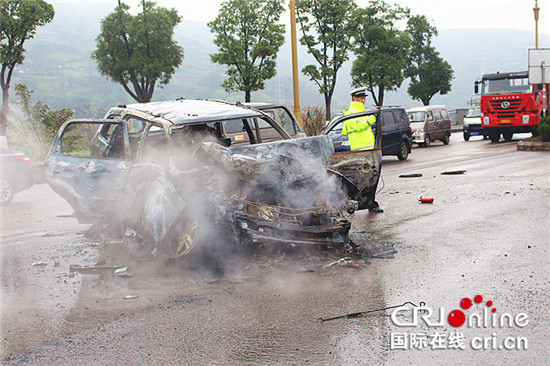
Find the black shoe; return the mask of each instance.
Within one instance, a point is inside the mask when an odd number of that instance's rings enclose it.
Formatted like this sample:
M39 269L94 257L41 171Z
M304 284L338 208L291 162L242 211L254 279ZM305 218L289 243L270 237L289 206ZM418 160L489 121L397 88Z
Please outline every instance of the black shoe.
M382 213L385 211L379 207L373 207L375 208L370 208L369 211L372 212L378 213Z

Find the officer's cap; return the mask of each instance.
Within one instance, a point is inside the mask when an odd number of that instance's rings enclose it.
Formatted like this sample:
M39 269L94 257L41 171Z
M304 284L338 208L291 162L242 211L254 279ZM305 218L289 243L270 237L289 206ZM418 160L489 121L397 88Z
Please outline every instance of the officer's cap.
M356 89L355 89L350 92L350 95L353 97L365 97L367 96L367 92L366 87L361 87Z

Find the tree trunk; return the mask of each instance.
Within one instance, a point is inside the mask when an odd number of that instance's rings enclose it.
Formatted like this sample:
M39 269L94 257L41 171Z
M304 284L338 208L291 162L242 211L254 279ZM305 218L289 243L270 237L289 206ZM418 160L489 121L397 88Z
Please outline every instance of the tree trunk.
M332 95L325 93L324 98L325 96L325 101L326 117L326 121L330 121L331 119L331 103Z
M245 90L245 102L247 103L251 102L251 92L249 90Z
M384 88L383 86L379 86L378 95L378 106L383 106L384 96Z
M6 86L2 86L3 97L2 100L2 104L0 112L0 147L7 148L7 118L9 110L9 84Z

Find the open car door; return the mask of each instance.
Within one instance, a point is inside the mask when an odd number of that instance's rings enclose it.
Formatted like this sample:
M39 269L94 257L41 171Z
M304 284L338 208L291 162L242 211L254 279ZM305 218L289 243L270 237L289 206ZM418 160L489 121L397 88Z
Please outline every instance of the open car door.
M125 122L117 120L72 120L65 123L59 131L46 158L45 165L45 172L47 181L54 191L70 203L80 223L93 223L114 217L114 213L118 208L127 173L130 166L128 129Z
M377 122L372 126L375 137L375 146L373 150L351 151L338 151L337 147L335 152L329 164L329 168L336 173L342 178L344 187L346 187L349 198L358 201L360 210L367 208L367 202L370 196L374 197L381 171L382 157L382 151L381 114L377 111L369 111L340 117L335 119L323 130L322 134L331 136L331 132L340 130L340 135L344 120L376 114Z

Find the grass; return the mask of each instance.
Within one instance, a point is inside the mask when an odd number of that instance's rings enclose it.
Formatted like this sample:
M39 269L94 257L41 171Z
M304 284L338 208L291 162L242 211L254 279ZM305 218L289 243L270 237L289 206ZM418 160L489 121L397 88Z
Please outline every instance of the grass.
M523 141L528 142L543 142L542 136L538 136L536 137L532 137L525 139L521 140Z

